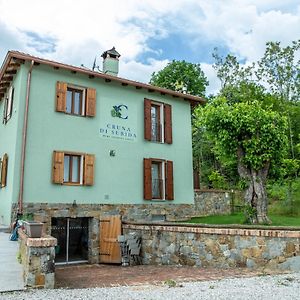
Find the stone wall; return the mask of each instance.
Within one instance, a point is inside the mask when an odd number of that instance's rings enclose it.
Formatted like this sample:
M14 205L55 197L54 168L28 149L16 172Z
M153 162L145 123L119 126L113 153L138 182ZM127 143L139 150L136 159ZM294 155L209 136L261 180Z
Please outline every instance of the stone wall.
M46 203L24 203L23 212L24 215L32 215L34 220L40 222L44 223L45 233L51 235L51 219L63 217L68 218L80 218L85 217L89 218L89 235L88 258L88 262L92 264L99 263L99 222L102 216L113 215L121 215L123 221L150 221L160 219L169 221L190 219L189 218L194 215L194 205L180 204L179 205L168 203L159 203L123 205L85 204L68 204L56 203L52 204Z
M54 288L55 282L55 247L57 243L56 239L50 236L45 236L41 238L28 238L26 234L20 229L19 232L20 252L20 256L21 262L23 266L23 272L24 286L31 288Z
M221 190L212 190L207 189L207 190L194 190L195 211L195 215L200 216L212 215L231 214L233 207L233 193L227 191Z
M260 268L286 270L300 271L300 251L299 247L300 237L300 231L298 230L253 229L205 227L194 225L177 225L171 224L143 224L123 224L123 230L124 234L134 232L142 236L142 256L144 264L157 265L182 265L225 268L234 267Z

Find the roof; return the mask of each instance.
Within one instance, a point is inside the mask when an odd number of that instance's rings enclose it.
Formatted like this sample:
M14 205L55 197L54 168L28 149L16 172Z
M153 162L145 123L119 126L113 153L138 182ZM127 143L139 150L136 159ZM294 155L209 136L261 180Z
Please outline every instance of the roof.
M78 67L34 56L20 52L16 51L8 51L0 70L0 102L3 97L13 78L21 64L25 63L25 61L33 61L35 65L43 64L54 67L56 69L60 69L69 70L73 73L87 74L91 78L101 78L108 82L114 82L119 83L123 86L132 86L138 89L145 89L149 92L156 92L162 95L167 95L187 101L194 105L199 104L204 104L206 101L201 97L185 94L171 90L131 80L126 79L119 77L110 75L103 73L93 71L82 67Z

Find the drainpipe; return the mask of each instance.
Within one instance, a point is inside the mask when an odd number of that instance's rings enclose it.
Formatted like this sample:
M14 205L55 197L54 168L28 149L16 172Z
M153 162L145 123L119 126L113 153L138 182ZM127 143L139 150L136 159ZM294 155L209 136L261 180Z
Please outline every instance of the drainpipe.
M21 158L20 179L19 195L18 202L18 214L22 215L23 211L23 202L24 182L24 173L25 161L26 151L27 131L28 120L29 100L30 92L31 76L34 63L34 59L31 62L30 68L28 72L27 79L26 92L25 107L24 118L22 134L22 139Z

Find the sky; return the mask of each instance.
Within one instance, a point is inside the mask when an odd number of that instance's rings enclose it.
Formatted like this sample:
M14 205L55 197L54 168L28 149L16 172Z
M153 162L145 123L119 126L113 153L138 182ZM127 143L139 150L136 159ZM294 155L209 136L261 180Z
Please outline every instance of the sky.
M96 56L98 65L102 68L101 54L114 46L121 55L119 76L148 83L152 73L160 70L173 60L183 60L194 63L199 63L210 83L205 94L216 93L221 86L212 67L213 61L212 55L213 49L217 46L221 55L233 54L243 63L254 62L263 56L266 41L280 41L284 47L300 37L300 0L112 0L108 1L96 0L0 0L0 63L1 65L8 50L17 50L44 58L78 66L82 65L91 68Z

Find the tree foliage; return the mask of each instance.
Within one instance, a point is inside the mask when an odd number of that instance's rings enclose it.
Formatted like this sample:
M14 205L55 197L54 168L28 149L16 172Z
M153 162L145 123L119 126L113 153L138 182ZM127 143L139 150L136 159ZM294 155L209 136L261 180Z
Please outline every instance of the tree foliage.
M153 73L150 80L150 84L180 92L186 93L197 96L204 96L206 88L208 82L199 64L195 64L184 61L179 61L173 60L163 69L157 72Z
M223 97L217 97L214 102L208 105L203 109L199 108L195 111L197 127L204 127L215 142L215 146L221 154L237 161L239 176L248 183L245 198L252 214L248 217L252 223L268 223L267 210L267 200L265 186L266 180L271 163L275 163L280 161L284 155L286 148L286 118L274 111L262 107L261 103L257 101L241 102L231 104Z

